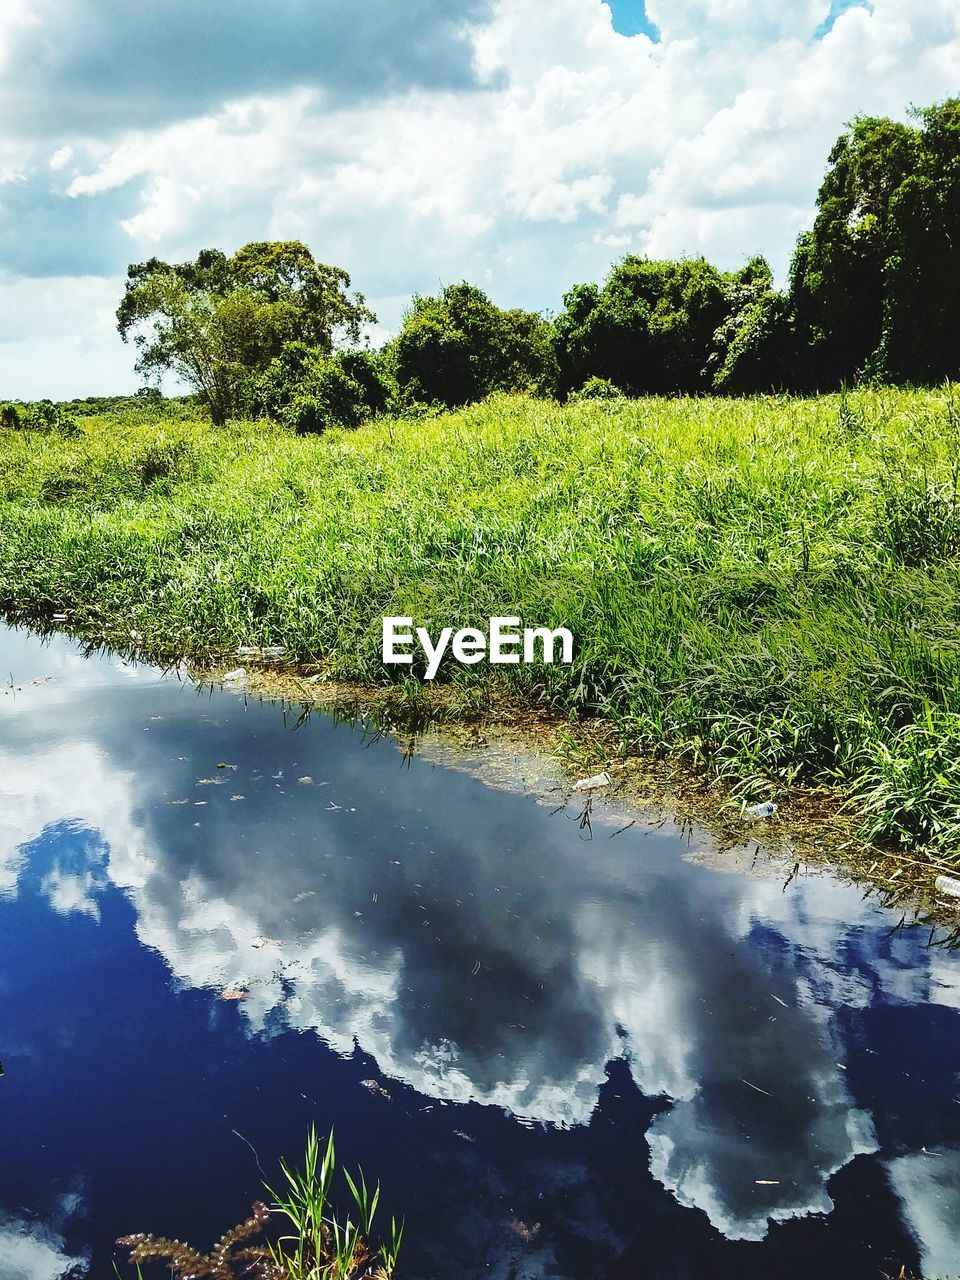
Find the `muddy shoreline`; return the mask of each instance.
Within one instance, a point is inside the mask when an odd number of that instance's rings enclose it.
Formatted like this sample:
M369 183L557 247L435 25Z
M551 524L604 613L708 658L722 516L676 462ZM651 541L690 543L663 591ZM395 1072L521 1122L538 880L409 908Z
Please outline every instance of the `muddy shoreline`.
M564 807L576 799L586 811L585 829L606 836L624 826L674 824L688 838L690 857L724 871L784 876L826 873L856 884L902 915L901 926L926 925L931 929L931 944L960 948L960 903L939 899L934 886L937 875L957 873L957 867L914 851L908 854L864 840L857 812L838 788L795 786L745 795L733 780L708 775L677 758L638 750L603 719L564 718L550 708L526 706L490 681L479 699L476 689L416 682L363 685L330 679L321 663L300 667L248 650L235 654L233 663L183 659L177 664L143 651L138 638L90 636L67 615L42 620L8 612L3 621L41 635L68 634L89 651L108 649L125 658L179 673L201 687L222 688L236 695L279 704L295 723L315 712L330 713L394 740L400 753L428 758L446 767L468 770L489 785L524 792L540 803ZM778 811L770 820L746 821L741 814L745 803L774 797ZM577 780L606 771L610 785L587 793L573 791Z
M960 946L960 906L938 898L934 886L937 875L957 873L951 864L878 846L862 839L858 816L840 790L823 787L774 789L777 811L771 819L749 820L743 816L744 798L729 780L709 777L674 758L645 753L625 744L610 725L599 719L567 719L546 708L529 708L491 688L484 704L466 703L459 691L448 686L403 685L363 686L331 680L318 668L301 669L243 658L244 668L188 666L189 676L200 685L221 687L237 695L280 703L295 720L323 711L362 725L369 733L392 737L402 755L418 755L445 767L468 771L488 785L528 794L539 803L559 807L580 805L588 838L608 838L628 826L673 824L687 838L690 858L721 871L784 876L826 873L862 886L886 906L903 912L902 926L925 925L931 927L931 945ZM610 785L578 792L576 782L605 772ZM748 795L747 802L768 796Z

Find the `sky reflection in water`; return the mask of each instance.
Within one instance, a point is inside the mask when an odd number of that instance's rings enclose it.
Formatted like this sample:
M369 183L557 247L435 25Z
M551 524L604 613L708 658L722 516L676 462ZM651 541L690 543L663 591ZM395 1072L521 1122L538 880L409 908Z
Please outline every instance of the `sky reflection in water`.
M109 1275L110 1240L122 1230L157 1229L207 1240L238 1218L259 1188L255 1156L270 1173L280 1152L296 1153L308 1122L335 1126L346 1156L383 1180L386 1203L408 1216L407 1276L457 1265L459 1275L697 1275L834 1274L881 1275L885 1265L924 1261L931 1274L960 1273L959 958L925 947L925 935L890 931L897 920L828 877L765 878L723 873L687 861L677 832L637 829L585 844L569 817L415 758L406 770L396 749L318 716L294 732L277 706L246 705L237 694L207 693L111 658L83 659L72 644L0 632L0 670L18 682L54 678L0 695L0 1106L0 1280L61 1276L71 1261Z

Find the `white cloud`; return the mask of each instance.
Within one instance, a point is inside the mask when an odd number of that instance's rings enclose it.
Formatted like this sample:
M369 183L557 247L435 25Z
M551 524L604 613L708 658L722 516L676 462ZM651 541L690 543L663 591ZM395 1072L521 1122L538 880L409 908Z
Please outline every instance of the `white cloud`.
M124 346L116 331L115 310L123 289L122 280L94 277L0 278L0 399L68 398L77 396L135 391L141 381L133 372L133 354Z
M34 12L31 0L5 0L0 15L0 74L14 70L13 56L17 39L28 29L37 25L38 20Z
M503 303L557 308L564 290L578 279L601 277L613 257L626 250L656 254L705 253L727 268L763 251L783 278L797 232L809 220L828 149L846 120L859 111L902 116L907 106L955 93L960 53L960 11L951 0L879 0L842 11L822 40L813 36L831 11L827 0L772 6L763 0L651 0L647 12L660 29L661 41L618 35L601 0L498 0L491 20L472 29L476 67L486 91L418 88L385 99L345 101L305 87L233 101L167 127L143 128L111 143L73 138L55 153L56 164L71 167L70 193L80 202L140 187L133 211L116 219L116 270L150 253L182 258L211 243L231 248L250 238L297 236L307 240L320 258L344 265L374 304L466 277L482 282ZM75 322L96 353L46 333L26 312L14 348L0 352L0 380L36 395L39 367L62 366L55 381L109 389L129 384L130 358L102 314ZM398 322L396 303L383 308L387 325Z
M58 171L64 169L69 163L73 157L74 152L72 147L68 145L64 145L56 150L50 157L49 164L51 170Z
M902 1203L904 1213L920 1248L924 1275L934 1277L956 1277L960 1264L960 1150L936 1148L931 1151L916 1152L894 1158L886 1165L891 1182Z
M84 1259L67 1255L63 1238L41 1223L24 1221L11 1217L2 1217L0 1221L0 1280L62 1280L69 1275L74 1280L89 1272Z

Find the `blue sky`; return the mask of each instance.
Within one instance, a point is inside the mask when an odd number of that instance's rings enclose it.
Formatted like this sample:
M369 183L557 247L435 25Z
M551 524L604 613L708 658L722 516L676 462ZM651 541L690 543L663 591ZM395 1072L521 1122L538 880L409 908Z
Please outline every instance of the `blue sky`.
M644 0L612 0L610 5L613 26L616 31L627 36L643 34L654 39L659 39L657 29L648 16Z
M250 239L302 237L320 259L346 267L380 316L379 335L395 329L410 294L467 277L503 304L555 310L572 282L599 278L627 252L669 255L704 253L725 268L764 252L782 279L797 232L809 224L827 152L845 122L858 112L893 115L960 91L960 9L955 0L790 0L615 0L613 10L600 0L368 0L361 6L326 0L213 0L2 0L0 21L0 397L65 396L135 388L132 355L116 334L113 316L127 264L153 255L184 260L208 244L231 250Z

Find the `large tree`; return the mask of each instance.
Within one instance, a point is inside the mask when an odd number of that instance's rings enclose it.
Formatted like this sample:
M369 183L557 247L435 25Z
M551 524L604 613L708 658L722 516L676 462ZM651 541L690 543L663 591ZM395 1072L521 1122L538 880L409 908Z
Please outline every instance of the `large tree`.
M306 246L296 241L250 243L230 257L217 250L203 250L192 263L170 264L156 258L130 266L125 292L117 312L118 329L125 341L132 339L138 349L137 371L150 378L171 372L197 392L217 423L243 410L251 383L278 356L287 342L302 342L328 356L339 338L357 342L363 325L376 319L359 294L349 292L350 277L344 270L316 262Z
M813 387L825 387L864 375L897 381L934 382L960 373L960 100L955 99L917 113L916 127L881 118L857 118L834 146L817 201L818 211L812 230L800 238L792 267L791 295L799 323L808 336L808 376Z

